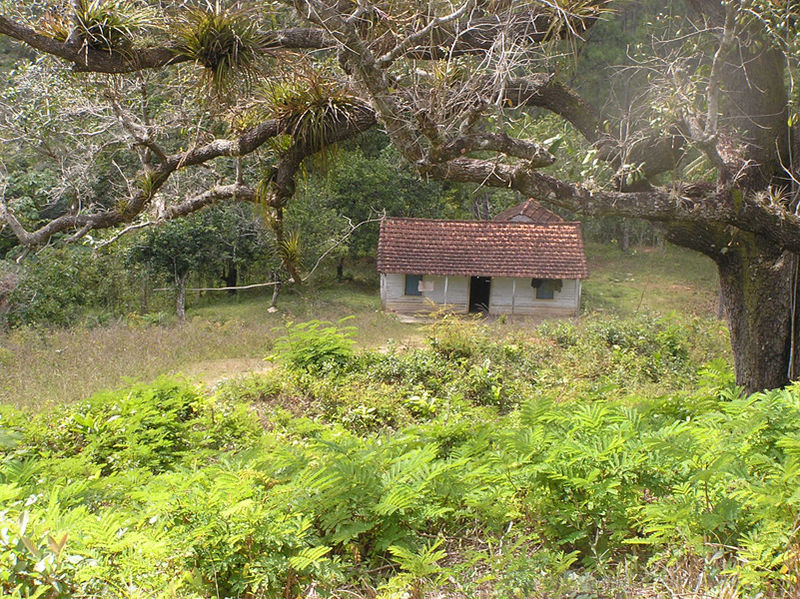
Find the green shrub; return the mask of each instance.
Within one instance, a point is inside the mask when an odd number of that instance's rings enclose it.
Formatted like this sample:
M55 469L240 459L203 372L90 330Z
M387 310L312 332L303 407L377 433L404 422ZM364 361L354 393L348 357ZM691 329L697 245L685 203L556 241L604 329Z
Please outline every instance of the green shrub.
M698 579L709 596L727 584L741 596L794 596L799 584L797 514L800 509L800 385L742 398L726 363L711 363L692 375L682 334L671 330L669 321L642 319L631 322L588 323L565 345L544 337L475 346L468 355L450 359L432 349L363 354L339 365L278 365L270 373L221 385L214 397L206 397L189 384L166 380L107 394L33 418L4 409L0 415L0 504L0 593L32 596L42 588L51 595L125 597L127 580L135 580L139 594L189 597L342 595L342 589L355 593L425 593L523 597L580 595L615 596L632 584L659 593L666 575L674 583L693 567L691 594ZM661 396L626 394L621 387L642 376L623 368L642 368L650 358L644 347L675 358L680 370L662 379L671 385L687 371L690 384L666 388ZM577 391L565 387L592 371L603 375ZM540 380L550 370L568 382L561 387L544 387ZM256 402L263 429L241 398Z
M446 358L436 351L428 349L413 349L401 353L391 352L386 354L371 352L362 354L352 368L366 379L404 386L411 388L423 386L431 392L440 393L453 377L453 373L459 369L459 364Z
M356 327L341 325L352 317L348 317L338 321L335 326L332 322L314 320L299 324L290 323L286 325L287 334L276 340L274 358L279 359L295 370L314 372L326 369L341 369L350 362L354 355L352 338Z
M167 378L162 378L151 384L139 384L127 389L97 394L85 402L62 408L52 414L46 414L32 421L24 431L25 437L21 444L28 455L63 458L78 457L81 462L99 467L102 475L140 468L156 473L169 469L186 456L201 449L221 449L245 440L256 433L253 417L240 406L220 403L213 404L192 385Z
M70 246L65 248L46 248L33 259L27 260L20 271L18 284L8 295L11 309L7 317L12 326L35 324L66 326L81 322L93 314L89 321L93 324L101 324L113 316L130 313L137 303L136 281L129 271L124 268L118 255L113 253L95 254L87 248Z
M428 326L428 341L433 350L447 359L469 358L484 351L488 341L488 330L475 319L468 319L450 314L445 314L437 317L433 323Z

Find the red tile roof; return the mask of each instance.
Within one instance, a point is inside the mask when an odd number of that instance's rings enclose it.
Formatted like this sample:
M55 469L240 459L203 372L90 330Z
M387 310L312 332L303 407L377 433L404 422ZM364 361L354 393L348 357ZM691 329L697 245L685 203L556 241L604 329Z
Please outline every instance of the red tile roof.
M500 213L493 218L494 221L512 222L527 222L537 224L546 224L564 222L563 218L546 208L536 200L530 199L506 210Z
M378 250L378 272L393 273L567 279L586 278L588 274L581 232L580 223L555 223L546 225L512 222L480 221L455 221L403 218L387 218L381 223Z

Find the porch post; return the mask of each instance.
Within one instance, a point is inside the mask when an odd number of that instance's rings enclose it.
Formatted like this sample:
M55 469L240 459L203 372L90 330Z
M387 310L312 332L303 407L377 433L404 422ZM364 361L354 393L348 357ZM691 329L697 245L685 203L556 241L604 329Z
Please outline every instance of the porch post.
M512 278L512 286L511 307L511 312L512 316L514 314L515 306L516 284L516 278Z

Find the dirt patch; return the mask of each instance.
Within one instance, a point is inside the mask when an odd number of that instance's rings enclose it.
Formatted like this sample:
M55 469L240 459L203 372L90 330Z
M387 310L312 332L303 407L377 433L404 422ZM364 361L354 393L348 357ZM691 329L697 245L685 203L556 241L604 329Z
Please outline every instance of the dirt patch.
M261 358L239 358L237 359L230 359L208 360L190 363L173 372L173 374L180 373L203 382L207 385L212 386L223 380L246 374L267 372L273 366Z

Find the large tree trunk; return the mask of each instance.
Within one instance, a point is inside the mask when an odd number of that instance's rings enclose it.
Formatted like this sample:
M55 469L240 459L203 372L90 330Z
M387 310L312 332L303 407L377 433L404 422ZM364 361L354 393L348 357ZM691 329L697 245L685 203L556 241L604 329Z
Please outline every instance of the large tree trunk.
M781 251L757 236L740 231L727 252L716 257L720 278L720 286L731 337L737 382L749 392L781 387L798 376L797 325L797 255Z

